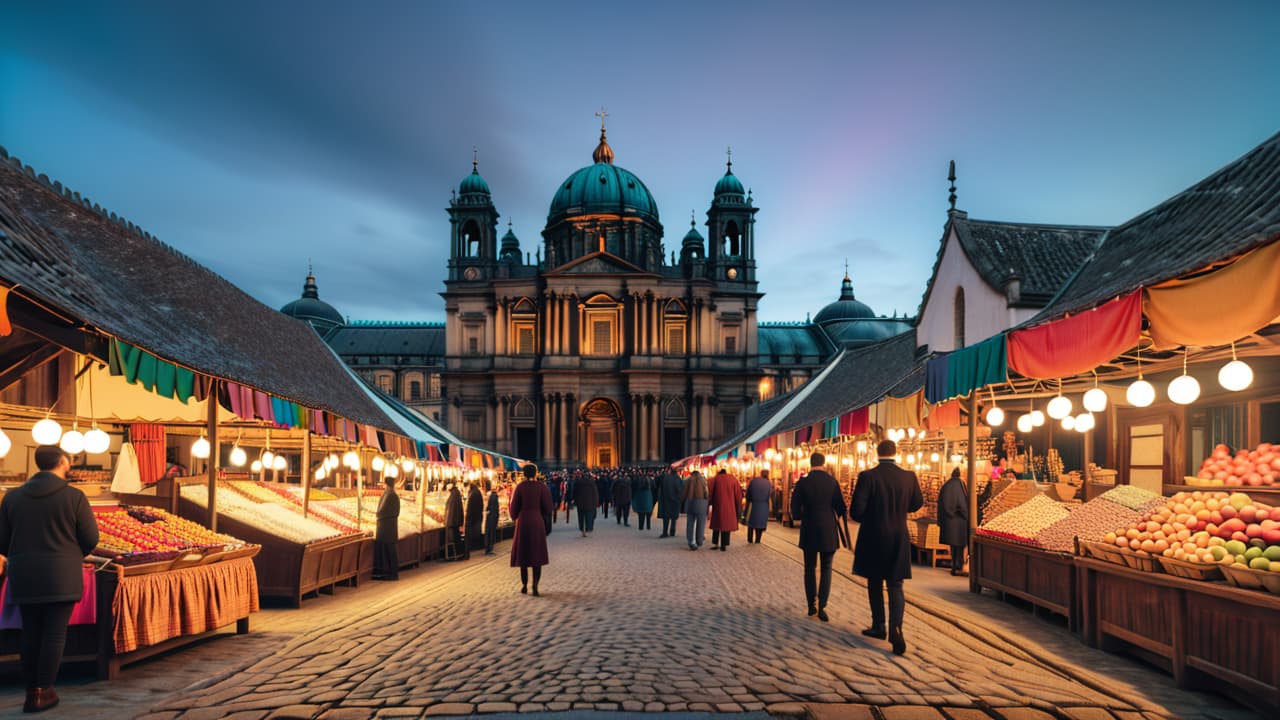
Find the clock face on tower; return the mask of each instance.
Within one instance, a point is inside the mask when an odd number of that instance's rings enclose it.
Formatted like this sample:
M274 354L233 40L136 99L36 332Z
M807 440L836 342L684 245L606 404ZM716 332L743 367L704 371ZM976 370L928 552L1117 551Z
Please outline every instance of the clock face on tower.
M473 267L468 267L464 272L464 276L466 280L472 281L477 280L480 276L480 272L477 268Z
M727 275L728 279L733 280L737 279L738 275L738 270L735 268L729 268L727 271Z

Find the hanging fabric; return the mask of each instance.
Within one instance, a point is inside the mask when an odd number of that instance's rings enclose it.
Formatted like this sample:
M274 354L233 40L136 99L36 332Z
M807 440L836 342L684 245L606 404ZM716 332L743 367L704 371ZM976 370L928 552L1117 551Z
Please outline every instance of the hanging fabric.
M869 414L868 408L865 407L845 413L839 417L839 434L849 436L865 434L869 428L868 418Z
M928 359L926 366L926 399L932 403L942 402L948 399L947 393L948 361L948 355L942 355Z
M7 306L7 301L12 288L4 287L0 289L0 337L9 336L12 331L12 327L8 313Z
M993 384L1002 383L1007 380L1007 359L1006 336L1002 333L970 346L956 350L947 357L947 388L946 397L940 400L966 396L974 390Z
M1008 366L1023 376L1039 379L1066 377L1086 373L1137 345L1141 328L1141 291L1134 292L1061 320L1030 328L1010 332L1008 339Z
M139 479L144 484L154 484L163 476L166 468L166 433L163 425L144 423L136 423L129 426L129 437L137 456Z
M121 446L111 486L111 493L138 493L143 487L141 480L138 457L133 446L130 442L125 442Z
M926 429L933 431L948 427L953 427L961 425L961 404L959 400L952 400L932 407L924 419Z
M1151 337L1156 347L1168 349L1183 346L1203 347L1227 345L1280 320L1280 240L1248 253L1221 269L1186 280L1174 280L1147 288L1146 314L1149 321Z

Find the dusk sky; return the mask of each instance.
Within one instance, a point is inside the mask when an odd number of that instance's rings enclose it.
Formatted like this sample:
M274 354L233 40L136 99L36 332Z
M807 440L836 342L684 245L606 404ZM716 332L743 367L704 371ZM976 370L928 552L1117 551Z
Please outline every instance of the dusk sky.
M352 319L442 320L450 190L470 171L473 145L505 227L510 219L524 251L535 251L557 185L589 160L600 130L595 111L605 105L616 163L640 176L657 199L668 252L677 249L695 210L700 230L730 145L736 173L754 193L762 320L800 320L836 298L846 256L857 296L880 313L916 313L947 216L947 160L957 160L959 207L979 219L1074 224L1118 224L1213 172L1280 130L1280 3L1274 2L735 2L597 2L582 3L303 2L6 2L0 5L0 144L22 161L152 232L274 307L298 297L311 258L323 297Z

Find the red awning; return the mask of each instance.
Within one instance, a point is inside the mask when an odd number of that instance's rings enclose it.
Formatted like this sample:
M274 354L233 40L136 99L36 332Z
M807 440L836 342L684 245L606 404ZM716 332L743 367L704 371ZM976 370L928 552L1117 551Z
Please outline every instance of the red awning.
M1027 329L1013 331L1008 334L1008 355L1009 367L1023 376L1039 379L1067 377L1088 372L1138 344L1141 327L1142 294L1139 290L1062 320Z

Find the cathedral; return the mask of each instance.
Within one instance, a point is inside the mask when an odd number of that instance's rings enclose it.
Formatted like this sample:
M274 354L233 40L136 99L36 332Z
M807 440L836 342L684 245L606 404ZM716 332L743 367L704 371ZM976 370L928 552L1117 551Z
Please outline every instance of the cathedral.
M319 300L314 277L308 276L302 298L282 310L312 324L348 364L378 388L437 418L465 441L552 467L665 463L708 449L738 431L762 402L798 387L824 367L842 348L871 343L911 328L911 318L877 316L855 297L846 272L838 299L801 323L760 323L754 226L757 206L728 161L713 190L703 237L693 221L676 249L664 246L664 230L654 198L638 176L617 165L603 125L591 162L568 176L554 192L539 247L530 256L510 228L500 237L499 212L475 161L449 204L450 254L444 292L445 324L345 322L336 310Z

